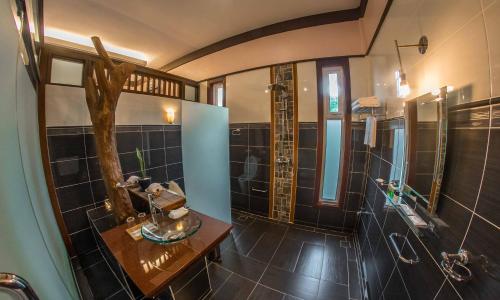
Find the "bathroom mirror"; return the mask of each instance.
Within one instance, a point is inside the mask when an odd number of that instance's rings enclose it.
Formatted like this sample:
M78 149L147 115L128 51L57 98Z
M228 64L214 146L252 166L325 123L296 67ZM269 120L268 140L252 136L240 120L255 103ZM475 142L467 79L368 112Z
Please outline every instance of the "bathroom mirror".
M406 150L405 175L404 179L403 192L409 196L422 206L427 209L429 213L434 214L436 209L444 169L447 129L447 88L444 87L434 92L426 94L406 102L405 105L405 122Z

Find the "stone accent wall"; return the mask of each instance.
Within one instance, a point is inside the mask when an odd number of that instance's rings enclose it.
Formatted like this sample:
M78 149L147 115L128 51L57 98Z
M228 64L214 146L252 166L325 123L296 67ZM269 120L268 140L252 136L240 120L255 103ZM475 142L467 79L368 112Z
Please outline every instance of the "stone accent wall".
M292 209L292 194L294 174L293 169L294 163L294 118L298 117L293 115L296 110L295 91L294 64L285 64L275 66L271 68L273 84L277 79L280 84L285 85L286 89L283 93L279 90L273 91L271 96L273 104L273 122L272 122L274 137L273 143L274 165L274 175L272 217L279 220L289 222Z

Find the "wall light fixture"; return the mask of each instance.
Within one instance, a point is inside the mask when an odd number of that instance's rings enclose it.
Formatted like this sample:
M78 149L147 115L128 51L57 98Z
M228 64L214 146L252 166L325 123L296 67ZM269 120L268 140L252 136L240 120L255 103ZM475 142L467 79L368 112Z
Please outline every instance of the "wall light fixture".
M175 113L173 109L171 108L167 108L165 114L165 118L168 124L173 124L175 120Z
M396 39L395 42L395 46L399 63L400 68L396 73L396 78L398 86L397 87L397 91L398 97L403 98L407 97L410 94L411 90L404 71L399 48L418 47L419 54L425 54L428 47L428 40L426 36L422 36L419 40L419 44L412 44L400 45Z

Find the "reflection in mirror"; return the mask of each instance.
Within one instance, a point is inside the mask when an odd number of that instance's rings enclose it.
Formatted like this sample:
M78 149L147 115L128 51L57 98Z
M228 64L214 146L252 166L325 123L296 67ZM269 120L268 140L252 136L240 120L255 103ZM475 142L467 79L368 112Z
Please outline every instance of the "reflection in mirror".
M391 166L391 171L389 181L397 182L400 183L402 178L402 174L404 158L405 140L405 134L404 127L397 127L395 128L391 128L391 134L390 134L392 142L392 149L393 153L392 155L393 159L393 163Z
M407 145L406 154L406 171L404 191L413 197L421 205L427 209L430 213L434 213L436 208L443 173L446 142L447 112L446 107L446 86L438 92L426 94L406 102L405 108L406 132Z

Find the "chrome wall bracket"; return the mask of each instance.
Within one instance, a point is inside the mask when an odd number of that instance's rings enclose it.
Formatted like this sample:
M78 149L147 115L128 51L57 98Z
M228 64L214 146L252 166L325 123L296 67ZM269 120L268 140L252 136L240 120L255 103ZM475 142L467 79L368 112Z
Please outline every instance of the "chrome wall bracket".
M472 256L470 252L464 249L460 249L457 254L449 254L445 252L441 253L442 260L441 262L441 266L444 272L448 274L453 280L460 282L464 282L468 281L472 278L472 274L471 270L466 266L471 260Z

